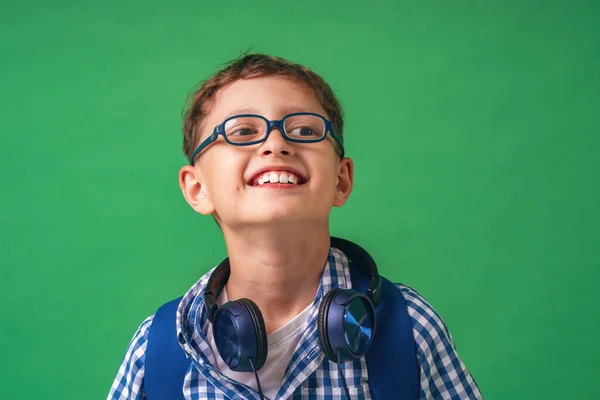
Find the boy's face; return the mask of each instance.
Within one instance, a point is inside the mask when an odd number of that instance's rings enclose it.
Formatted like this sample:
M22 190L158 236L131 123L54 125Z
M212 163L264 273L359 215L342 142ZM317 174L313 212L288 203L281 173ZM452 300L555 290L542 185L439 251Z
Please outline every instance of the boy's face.
M198 155L195 166L184 166L180 172L180 184L187 201L197 211L203 214L215 213L222 227L235 227L304 222L321 223L326 222L332 207L343 205L350 194L353 182L353 165L349 158L339 159L330 136L325 140L315 143L298 143L286 141L275 127L265 142L248 146L236 146L226 143L222 136ZM212 133L213 129L229 116L246 113L261 115L270 120L280 119L287 114L295 112L314 112L329 118L314 95L300 83L279 76L268 76L256 78L239 80L221 89L217 94L211 111L204 122L199 143ZM293 170L297 183L259 184L258 180L271 170L278 177L280 171Z

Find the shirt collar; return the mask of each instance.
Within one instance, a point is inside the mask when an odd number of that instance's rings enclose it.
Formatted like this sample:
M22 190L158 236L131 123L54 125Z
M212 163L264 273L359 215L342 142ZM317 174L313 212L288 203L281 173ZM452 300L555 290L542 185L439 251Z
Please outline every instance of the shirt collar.
M176 325L178 341L187 355L191 357L196 363L207 367L215 364L215 360L206 337L206 332L208 328L208 317L204 307L204 294L209 278L216 267L214 267L200 278L184 295L178 307ZM350 272L346 256L339 249L330 248L313 306L318 307L323 295L335 288L348 289L352 287Z

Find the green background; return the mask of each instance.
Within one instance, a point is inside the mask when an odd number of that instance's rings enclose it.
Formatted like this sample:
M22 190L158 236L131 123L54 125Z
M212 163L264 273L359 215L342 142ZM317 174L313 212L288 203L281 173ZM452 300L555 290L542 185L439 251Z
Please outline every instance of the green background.
M0 383L2 399L105 399L128 343L139 323L162 303L183 293L199 276L225 256L223 239L211 218L199 216L184 201L177 183L177 171L185 161L181 149L181 110L186 94L195 84L247 49L282 56L313 68L332 85L346 110L346 151L356 162L356 187L347 206L332 212L332 233L360 242L372 253L386 277L412 285L430 301L448 323L461 356L487 399L587 399L597 397L599 343L600 189L600 3L593 1L287 1L231 2L204 1L22 2L3 0L0 11L0 294L1 298Z

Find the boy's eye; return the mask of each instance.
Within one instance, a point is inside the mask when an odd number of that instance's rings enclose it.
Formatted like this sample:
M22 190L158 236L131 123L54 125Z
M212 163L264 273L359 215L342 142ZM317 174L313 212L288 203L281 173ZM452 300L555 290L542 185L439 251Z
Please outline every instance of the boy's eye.
M227 133L228 136L243 136L256 135L258 132L256 130L249 128L240 128L238 129L234 129Z
M316 129L307 126L305 127L299 127L291 129L288 133L290 136L305 137L320 137L320 133L318 133Z

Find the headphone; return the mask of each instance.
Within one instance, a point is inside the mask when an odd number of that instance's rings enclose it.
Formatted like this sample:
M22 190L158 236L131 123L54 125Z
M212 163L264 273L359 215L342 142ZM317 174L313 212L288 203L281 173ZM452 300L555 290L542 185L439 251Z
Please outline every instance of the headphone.
M381 299L381 280L375 262L368 252L358 245L345 239L331 237L331 246L340 249L352 263L357 265L360 271L370 277L370 283L365 293L352 289L334 288L323 297L320 305L318 319L318 333L321 350L331 362L340 363L361 358L367 351L373 340L375 332L375 310ZM220 306L216 302L230 275L230 264L228 257L219 264L210 277L204 294L205 308L212 326L216 346L223 360L231 370L238 372L257 372L266 362L268 349L267 336L264 320L258 307L251 299L244 298L228 302Z

